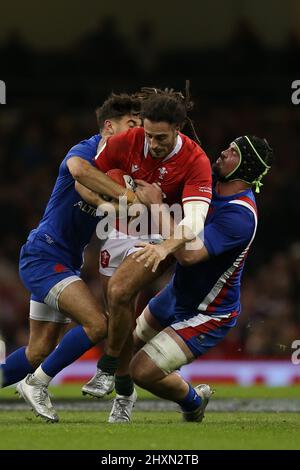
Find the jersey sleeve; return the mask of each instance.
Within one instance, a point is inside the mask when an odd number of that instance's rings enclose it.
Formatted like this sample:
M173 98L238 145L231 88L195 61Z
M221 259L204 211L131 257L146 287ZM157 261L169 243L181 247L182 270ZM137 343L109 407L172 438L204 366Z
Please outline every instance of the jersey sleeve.
M125 166L129 156L130 144L129 136L127 132L122 133L112 136L108 139L95 157L94 161L96 167L100 170L105 173L111 169L115 169L116 168L120 169L125 170Z
M208 157L204 154L199 156L193 163L193 165L189 166L189 170L187 178L184 185L182 196L182 201L184 205L187 202L199 201L206 202L210 205L212 194L212 177L211 166Z
M204 245L211 256L217 256L225 252L238 247L246 247L253 239L256 231L257 221L256 215L249 209L233 204L228 204L227 206L222 208L218 216L210 223L205 226L204 231Z

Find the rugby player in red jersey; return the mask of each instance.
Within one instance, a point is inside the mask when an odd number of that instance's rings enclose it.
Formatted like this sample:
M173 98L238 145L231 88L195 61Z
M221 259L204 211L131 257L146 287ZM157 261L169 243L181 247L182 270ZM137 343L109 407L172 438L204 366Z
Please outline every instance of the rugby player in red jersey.
M184 216L179 226L182 232L173 235L164 242L173 253L202 231L211 198L211 166L208 158L200 146L180 131L187 117L187 107L182 95L167 92L158 93L144 101L142 105L142 116L144 128L132 129L125 133L109 138L95 158L96 167L104 173L113 168L118 168L135 178L139 186L137 195L157 191L158 201L162 190L165 204L183 204ZM109 419L110 422L130 422L130 412L136 397L132 380L128 374L128 358L121 352L126 342L131 340L131 330L134 324L135 315L134 306L137 294L160 275L165 268L163 263L155 273L143 265L138 265L132 258L137 240L131 237L118 239L118 233L114 232L102 248L104 264L100 268L104 282L108 286L107 295L107 306L109 313L109 330L106 354L99 360L96 374L83 388L83 393L99 397L111 392L116 384L117 397ZM152 229L149 240L156 236ZM114 376L117 370L116 381Z

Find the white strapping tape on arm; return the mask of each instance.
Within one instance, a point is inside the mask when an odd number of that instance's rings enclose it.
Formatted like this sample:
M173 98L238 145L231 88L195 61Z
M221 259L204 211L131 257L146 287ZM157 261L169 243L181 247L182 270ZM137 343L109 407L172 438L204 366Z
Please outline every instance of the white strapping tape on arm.
M186 238L192 239L199 235L203 230L206 217L208 212L209 205L206 201L189 201L184 204L184 214L185 216L179 224L179 226L188 227L184 234Z

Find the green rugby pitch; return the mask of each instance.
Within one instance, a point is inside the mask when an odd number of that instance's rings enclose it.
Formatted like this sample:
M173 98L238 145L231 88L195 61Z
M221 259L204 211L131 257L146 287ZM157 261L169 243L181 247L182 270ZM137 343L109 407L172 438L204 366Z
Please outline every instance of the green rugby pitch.
M33 415L31 411L13 411L13 389L0 390L0 406L2 400L12 400L12 411L0 410L0 449L43 449L126 450L157 450L176 449L180 450L241 449L300 449L300 413L272 412L207 412L203 423L182 423L180 413L174 412L135 411L131 425L107 425L108 411L59 411L60 422L56 424L48 424ZM215 394L212 400L238 398L252 399L259 398L300 398L300 386L279 388L223 386L215 385ZM80 385L53 387L52 392L55 399L72 400L80 398ZM148 394L139 391L139 399L152 397Z

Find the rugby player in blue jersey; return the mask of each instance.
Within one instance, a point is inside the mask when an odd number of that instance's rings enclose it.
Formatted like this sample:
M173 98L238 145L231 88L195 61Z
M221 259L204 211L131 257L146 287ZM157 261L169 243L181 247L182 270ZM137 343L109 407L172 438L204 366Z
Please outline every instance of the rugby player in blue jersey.
M139 108L140 101L126 94L116 95L112 94L97 111L97 115L100 133L74 146L68 153L60 165L58 177L41 222L36 229L31 231L20 255L20 276L26 287L31 292L30 309L30 336L27 348L22 347L7 357L6 363L1 366L4 387L24 379L17 387L19 393L31 404L31 397L40 404L38 414L50 421L59 420L49 400L46 405L42 399L46 394L45 377L53 376L64 367L72 363L107 334L107 321L104 313L87 286L80 277L80 269L83 263L83 253L94 232L99 219L96 215L96 208L86 203L75 189L75 184L81 183L96 193L105 194L115 199L124 194L124 188L113 181L94 167L94 158L101 147L101 141L108 136L119 133L140 125ZM66 334L54 350L65 327L72 320L79 324ZM98 205L102 202L100 196L94 205ZM35 370L47 356L42 366Z
M257 208L252 188L259 192L262 177L266 174L272 164L273 152L265 139L250 136L243 136L234 140L228 149L222 152L214 167L215 178L212 201L205 224L203 242L198 239L195 243L202 245L195 249L180 249L174 254L178 261L173 279L149 304L137 321L135 336L137 345L145 344L134 357L131 363L131 374L135 383L162 398L174 401L180 405L185 421L202 421L206 407L212 392L209 385L201 384L194 388L180 377L176 370L204 354L218 343L236 324L241 310L240 299L240 291L241 277L250 246L255 236L257 225ZM155 270L159 263L170 253L165 242L160 245L144 245L144 249L133 255L136 261L143 263L150 269ZM146 204L163 203L157 187L156 195L150 190L138 195L139 199ZM172 223L169 215L165 212L165 216Z

